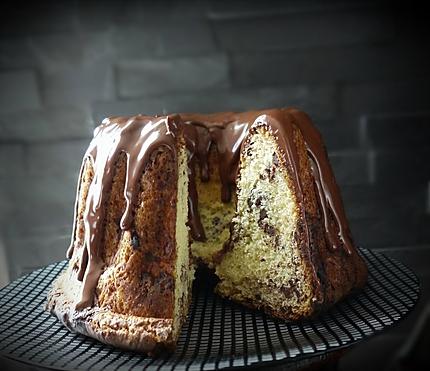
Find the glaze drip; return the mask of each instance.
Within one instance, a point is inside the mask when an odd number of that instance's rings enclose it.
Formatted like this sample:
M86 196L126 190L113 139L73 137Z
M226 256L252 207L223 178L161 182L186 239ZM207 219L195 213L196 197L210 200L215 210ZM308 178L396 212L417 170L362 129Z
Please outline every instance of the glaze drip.
M351 235L343 205L340 195L340 191L335 180L333 172L329 163L326 151L321 135L312 123L309 117L303 112L294 109L290 109L291 114L296 118L295 123L300 129L305 139L315 183L318 192L319 200L323 215L326 234L330 247L335 250L342 246L344 250L347 254L351 255L354 248ZM329 212L333 215L335 220L333 224L330 219Z
M223 115L199 115L181 114L181 116L188 125L193 125L202 127L207 131L207 135L201 135L197 137L196 155L200 169L202 182L209 181L208 164L208 158L210 149L212 144L216 145L218 156L218 167L221 183L221 198L222 202L231 202L232 190L235 186L239 163L240 152L243 140L248 132L249 123L240 119L239 115L227 113Z
M200 217L198 206L198 198L196 184L196 168L198 165L198 153L200 152L197 147L199 144L199 139L196 128L192 125L184 125L184 135L186 144L188 159L189 192L188 193L188 208L189 212L188 221L188 225L190 229L192 239L198 241L205 241L206 239L205 232Z

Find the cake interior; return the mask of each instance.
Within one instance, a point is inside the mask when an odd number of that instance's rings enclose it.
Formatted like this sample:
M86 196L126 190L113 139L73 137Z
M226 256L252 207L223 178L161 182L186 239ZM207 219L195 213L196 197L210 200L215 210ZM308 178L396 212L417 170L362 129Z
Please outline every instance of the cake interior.
M197 171L196 182L196 186L198 194L198 202L201 221L204 228L206 239L205 241L192 241L191 248L192 254L198 261L202 262L212 269L215 264L214 259L223 248L224 245L228 240L230 236L230 225L236 209L235 195L229 202L221 202L221 183L218 168L215 167L218 162L218 156L216 146L212 143L209 153L208 164L210 176L208 180L203 181Z
M188 307L191 300L191 294L192 284L194 277L194 266L191 262L190 258L189 241L189 235L187 226L188 218L188 187L189 183L188 170L188 162L186 150L183 146L179 152L178 165L177 198L176 229L176 245L177 249L175 269L175 285L174 296L175 300L173 322L173 338L177 337L183 322L188 313Z
M290 315L303 311L310 302L313 293L308 275L305 269L306 265L300 253L296 231L299 217L298 202L292 188L292 182L285 166L278 166L282 157L275 139L270 132L261 128L251 136L246 148L246 155L242 156L237 188L238 189L237 212L233 219L232 240L235 248L226 252L221 262L216 268L216 274L221 280L217 287L217 292L234 300L253 303L253 307L263 308L273 313L279 312L279 308L290 308Z

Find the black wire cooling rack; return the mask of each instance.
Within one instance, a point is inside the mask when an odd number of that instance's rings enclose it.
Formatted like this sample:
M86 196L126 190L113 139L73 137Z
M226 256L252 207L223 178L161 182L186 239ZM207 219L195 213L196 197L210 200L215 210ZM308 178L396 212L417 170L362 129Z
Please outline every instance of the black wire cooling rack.
M260 312L247 309L215 295L202 283L194 289L189 317L183 328L175 352L153 358L137 353L122 351L87 337L69 332L56 319L43 310L48 288L66 265L66 261L50 265L21 278L0 290L0 353L7 357L52 369L131 370L144 369L210 369L265 365L302 360L309 357L322 357L329 352L348 346L377 333L399 321L412 309L419 297L419 282L414 273L402 264L381 254L362 249L361 253L369 265L369 280L364 290L336 305L316 319L292 323L276 320Z

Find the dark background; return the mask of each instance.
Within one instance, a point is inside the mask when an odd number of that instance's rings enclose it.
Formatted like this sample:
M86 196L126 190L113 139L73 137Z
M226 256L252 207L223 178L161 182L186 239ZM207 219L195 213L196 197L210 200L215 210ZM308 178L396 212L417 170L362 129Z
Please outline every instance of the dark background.
M398 328L363 345L345 357L344 366L350 369L387 364L401 347L429 297L430 225L430 40L426 35L429 22L423 9L375 2L211 1L116 2L54 1L31 4L2 2L0 32L0 283L12 280L36 268L64 258L70 235L77 176L82 156L96 126L104 116L143 113L151 114L184 111L206 112L289 106L296 106L309 113L323 134L344 201L356 242L363 247L379 249L410 265L421 278L424 297L414 315Z

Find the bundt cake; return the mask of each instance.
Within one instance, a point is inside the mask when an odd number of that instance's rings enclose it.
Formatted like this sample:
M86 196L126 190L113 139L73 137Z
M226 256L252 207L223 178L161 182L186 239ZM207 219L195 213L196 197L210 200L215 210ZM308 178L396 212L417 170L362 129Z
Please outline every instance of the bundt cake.
M320 134L304 112L291 108L239 113L202 114L179 114L157 117L139 116L106 118L97 129L83 160L77 194L72 241L67 253L70 264L55 282L48 296L47 308L70 329L123 348L152 353L161 348L173 348L188 310L195 264L207 265L219 279L216 290L220 295L285 320L295 320L313 315L366 283L367 268L353 243L341 199Z

